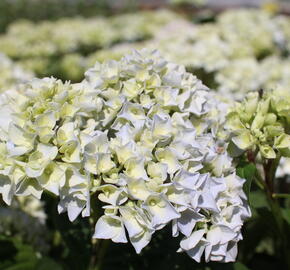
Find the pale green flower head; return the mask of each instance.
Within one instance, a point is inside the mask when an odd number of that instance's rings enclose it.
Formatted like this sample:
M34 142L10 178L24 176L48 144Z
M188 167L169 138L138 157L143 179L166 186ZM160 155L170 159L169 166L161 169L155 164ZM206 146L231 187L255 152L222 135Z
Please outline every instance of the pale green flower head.
M289 153L290 137L289 132L290 98L289 91L278 89L266 92L262 90L259 92L250 92L242 102L236 104L228 114L226 126L232 133L232 142L239 148L243 150L259 151L264 158L273 159L279 156L289 157Z

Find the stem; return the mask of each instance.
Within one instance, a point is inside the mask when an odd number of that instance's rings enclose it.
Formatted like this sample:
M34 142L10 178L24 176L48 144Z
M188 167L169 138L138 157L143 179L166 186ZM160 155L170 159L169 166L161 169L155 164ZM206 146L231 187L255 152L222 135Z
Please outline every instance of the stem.
M99 270L103 269L102 268L105 255L110 243L110 241L108 240L101 240L101 242L99 248L98 256L97 267L96 269Z
M109 240L97 239L93 239L92 244L92 253L89 270L100 270L103 268L103 264L104 258L110 242Z
M276 198L286 198L284 199L290 198L290 194L284 193L275 193L271 195L273 196L271 197Z
M278 198L282 198L289 197L289 194L278 194L274 193L274 181L276 172L281 156L279 155L276 159L272 160L264 160L263 164L265 180L263 178L260 174L257 169L255 175L256 184L260 187L265 191L267 199L277 227L278 236L281 240L280 244L278 244L278 249L277 254L283 254L284 261L290 270L290 264L289 249L287 241L285 237L285 230L283 217L279 203ZM253 161L255 164L255 157Z
M91 253L91 257L89 269L92 270L101 270L103 266L103 263L106 252L110 241L107 240L99 239L92 238L92 241L91 246L92 244ZM92 212L90 220L90 224L92 229L92 233L93 235L94 227L97 221L102 214L100 210L101 206L100 202L97 198L97 194L96 193L91 195L91 206Z
M264 187L266 192L267 198L269 204L274 218L277 226L279 237L281 240L281 247L280 245L281 250L277 252L283 255L284 259L290 270L290 261L288 251L288 244L286 238L285 240L285 235L284 231L285 229L284 225L284 221L279 202L276 198L279 198L279 194L274 194L274 181L277 168L278 167L281 156L278 156L276 159L272 160L264 161L263 167L264 167L265 183Z
M267 189L271 196L272 197L273 192L274 194L274 182L276 171L280 161L281 156L280 155L275 159L270 159L266 162L265 160L263 165L264 169L265 180L267 187Z
M261 176L257 168L256 170L254 179L257 185L260 189L264 190L266 189L265 184L265 182Z

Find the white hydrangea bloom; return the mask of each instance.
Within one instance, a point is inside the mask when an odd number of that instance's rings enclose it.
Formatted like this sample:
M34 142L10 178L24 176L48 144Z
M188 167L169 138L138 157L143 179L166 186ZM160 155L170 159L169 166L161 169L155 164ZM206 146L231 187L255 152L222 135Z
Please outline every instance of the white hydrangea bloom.
M265 82L263 87L266 89L271 89L282 88L289 89L290 87L290 65L289 58L281 58L273 55L273 56L265 58L261 63L259 69L260 69L260 73L265 77Z
M90 196L97 196L104 205L104 213L96 223L94 238L111 239L115 242L127 243L126 229L130 240L138 254L149 243L154 232L172 222L174 238L180 234L185 236L180 245L180 251L185 251L198 262L204 251L206 260L233 261L236 255L236 244L241 238L240 231L243 222L250 214L242 188L243 180L237 177L230 158L227 153L220 126L224 119L224 113L217 117L225 105L219 105L214 96L194 75L186 72L184 67L168 62L160 56L158 52L144 49L125 56L119 61L107 61L102 64L98 63L85 73L86 79L80 84L63 83L52 78L36 79L25 85L18 92L3 94L0 99L2 104L0 118L0 192L5 202L10 205L13 196L32 196L40 198L43 191L48 191L58 196L60 200L58 207L59 213L67 211L70 220L74 220L80 213L83 217L90 215Z
M247 58L236 59L231 61L223 68L218 71L215 75L215 81L219 84L218 91L222 94L226 95L233 98L235 100L240 100L244 97L247 92L252 91L256 91L263 87L263 84L266 78L267 73L261 72L261 67L259 63L255 58L251 58L247 57Z
M229 10L221 14L218 18L217 23L221 30L221 36L226 42L235 49L232 51L234 59L236 54L240 57L255 56L260 57L274 50L275 46L275 37L274 33L276 32L277 28L275 21L271 16L271 14L261 10L255 9L241 9L237 10Z
M16 84L21 83L27 82L28 80L32 79L33 75L32 72L29 72L25 71L19 66L14 63L7 57L4 54L0 53L0 93L13 88Z
M172 20L180 17L179 15L168 10L159 10L157 11L149 11L111 16L107 18L100 16L88 18L62 18L55 21L44 21L36 23L24 20L18 21L9 25L5 34L0 36L0 51L4 53L27 69L33 71L40 77L55 75L74 81L82 81L85 68L91 67L95 62L86 59L82 54L92 53L102 48L107 48L116 43L123 42L130 42L144 40L152 37L158 29ZM55 62L56 56L58 60Z
M85 91L80 87L65 84L52 78L46 78L41 80L35 79L25 85L21 85L19 91L3 93L0 99L4 105L1 109L0 122L1 160L1 180L0 189L5 203L10 204L14 195L21 196L32 195L40 199L43 189L60 196L59 212L68 211L70 220L74 220L82 210L84 216L89 214L90 177L87 173L82 171L83 149L81 143L81 136L86 136L86 132L79 129L85 129L80 122L82 118L76 114L85 114L86 109L77 106L81 100L80 96L86 97Z
M96 65L86 73L86 79L84 83L95 89L103 99L103 117L101 121L102 129L107 131L109 149L114 166L103 174L98 171L93 172L102 178L100 188L99 199L106 203L105 214L97 223L94 238L110 238L115 242L125 242L123 227L128 231L130 241L138 253L148 244L154 232L172 221L174 237L181 233L185 238L181 243L181 251L186 251L190 254L192 249L197 249L200 256L191 256L198 261L204 250L206 250L206 260L233 261L236 254L236 244L240 238L240 230L244 220L250 213L242 187L243 181L235 175L230 158L225 151L226 147L217 138L217 131L213 120L218 110L210 92L195 76L186 72L184 68L167 62L155 51L142 50L126 56L118 62L111 61ZM185 240L200 230L205 231L199 240L182 245ZM217 231L221 232L219 240L213 236Z

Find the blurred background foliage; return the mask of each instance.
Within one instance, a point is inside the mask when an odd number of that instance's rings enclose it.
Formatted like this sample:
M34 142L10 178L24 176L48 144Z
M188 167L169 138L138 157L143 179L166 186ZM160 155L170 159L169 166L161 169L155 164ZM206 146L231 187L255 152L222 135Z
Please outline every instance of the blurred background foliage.
M130 245L117 245L108 241L92 241L92 220L85 218L70 223L66 215L58 215L56 210L57 200L46 193L42 202L32 198L16 201L8 209L0 199L0 270L67 270L82 270L93 269L90 265L97 265L97 269L113 270L182 269L215 270L222 269L227 270L288 269L290 251L286 245L290 240L290 199L288 195L290 190L289 165L287 174L280 175L276 182L276 190L286 195L278 199L279 204L275 210L264 193L259 188L254 179L255 168L240 164L239 174L247 179L246 191L248 195L253 215L243 228L244 240L240 242L238 259L237 263L228 264L212 263L197 264L185 255L176 253L179 240L170 238L171 228L158 232L150 244L138 256ZM176 24L177 28L168 28L163 41L155 35L162 36L160 29L172 21L179 22L180 18L186 17L188 22L201 23L218 21L214 11L226 8L227 0L224 6L208 1L195 0L181 1L143 1L125 0L121 1L89 0L0 0L0 51L7 56L0 57L0 67L1 72L0 87L10 87L15 83L33 77L34 72L38 77L51 75L76 82L81 80L85 70L97 60L117 59L131 48L159 45L163 42L175 46L173 40L178 44L178 36L185 37L193 44L196 37L193 30L186 23ZM290 25L288 17L278 18L277 23L284 32L284 40L272 44L260 42L263 38L264 28L271 31L278 36L282 34L268 25L262 25L269 19L258 21L261 32L254 32L251 45L247 43L250 37L247 33L244 41L250 49L243 57L228 56L231 64L242 59L247 59L244 69L248 70L253 65L264 74L271 67L275 71L270 80L257 85L247 84L252 79L242 75L240 80L246 82L245 86L256 90L262 86L269 87L278 81L289 87L290 63L289 59ZM215 76L216 68L211 65L202 65L198 63L192 66L188 64L187 69L194 72L209 86L217 87L220 81ZM248 5L258 5L271 14L287 11L287 1L280 6L278 0L271 3L264 1L244 1ZM188 49L181 43L172 49L166 47L165 51L176 50L176 59L181 59L182 49ZM212 34L212 25L208 24L198 33L198 37ZM162 11L158 13L143 10L166 6L178 12ZM219 73L223 80L228 77L227 69ZM219 51L213 34L213 48ZM167 39L166 35L172 31L176 34ZM202 43L190 50L202 49ZM280 211L282 219L278 220L276 211ZM231 79L229 88L235 88ZM242 1L232 1L232 5L236 2L241 5ZM217 63L213 57L210 63ZM240 88L240 81L234 81ZM125 14L137 10L138 13ZM143 43L152 39L152 43ZM239 69L236 74L243 72ZM256 73L253 80L257 80ZM230 64L228 69L233 70ZM184 59L188 56L186 51Z

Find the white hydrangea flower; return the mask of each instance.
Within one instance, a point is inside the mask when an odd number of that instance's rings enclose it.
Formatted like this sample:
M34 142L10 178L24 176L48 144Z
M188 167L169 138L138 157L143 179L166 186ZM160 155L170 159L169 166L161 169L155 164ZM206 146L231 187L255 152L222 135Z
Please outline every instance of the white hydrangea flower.
M0 53L0 93L14 88L14 86L20 83L24 83L33 78L33 73L31 72L25 71L18 65L14 63L7 57L4 54Z
M179 15L168 10L160 10L156 11L149 11L111 16L107 18L100 16L92 18L62 18L55 21L44 21L37 23L23 20L10 24L6 33L0 37L0 51L4 53L9 57L18 62L27 70L31 70L40 77L55 75L63 77L70 80L80 82L83 78L84 70L92 65L96 60L90 60L82 55L84 52L93 54L91 58L95 58L94 52L102 48L106 48L118 42L134 42L151 38L158 29L172 20L180 17ZM16 73L18 78L24 72L17 69L11 73ZM97 57L103 54L96 52ZM8 75L1 73L2 78ZM2 80L0 78L0 88L2 88L1 84Z
M85 73L86 79L80 84L63 83L52 78L36 79L25 85L14 96L7 93L1 96L3 114L0 115L0 191L5 202L10 204L13 196L25 196L32 195L39 198L44 190L59 196L58 212L67 212L70 220L76 219L78 215L90 216L90 196L97 196L104 205L104 213L96 223L94 238L108 239L123 243L127 242L126 229L130 240L138 254L149 243L155 231L160 229L172 222L173 236L181 234L184 238L180 245L180 251L185 251L198 262L205 251L205 260L233 261L236 254L236 244L241 238L240 232L243 222L250 214L242 188L243 181L237 177L230 158L225 151L227 145L222 141L220 125L224 119L223 112L221 118L215 119L224 106L218 106L213 94L193 75L186 72L184 67L168 62L160 56L158 51L145 50L135 51L119 60L99 63Z
M181 251L187 251L197 247L200 256L191 256L198 261L206 248L206 260L232 261L236 255L225 255L231 250L235 250L235 244L240 240L239 236L242 223L250 214L242 188L243 181L235 176L230 157L225 153L226 145L222 145L217 138L217 124L213 125L217 102L210 101L213 97L197 78L186 72L184 68L167 62L155 51L136 51L117 62L98 63L86 73L86 79L83 83L90 85L104 99L102 127L107 132L111 161L116 165L102 176L99 199L107 204L104 215L96 224L95 238L110 238L115 242L124 242L123 225L128 232L130 241L138 253L148 244L154 232L172 221L173 227L173 237L183 233L185 239L199 230L204 230L204 233L196 243L187 244L187 249L181 243ZM211 238L216 231L225 233L219 239ZM123 101L117 106L110 105L116 98ZM233 212L239 214L229 221ZM114 207L114 213L108 212L109 207ZM143 102L146 96L147 102Z
M84 146L82 148L80 132L84 136L90 136L80 124L82 116L77 116L76 113L85 114L87 106L77 107L80 101L79 95L87 95L81 87L64 84L52 78L46 78L41 80L36 79L25 85L20 86L19 91L14 91L13 95L9 92L2 94L1 99L5 106L1 109L5 113L0 115L1 145L1 156L1 192L6 203L10 205L13 195L24 196L32 195L40 199L43 189L60 196L59 212L68 211L70 220L74 220L82 210L84 215L89 215L89 202L91 179L88 173L82 171Z
M222 69L215 75L215 81L219 84L218 91L222 94L229 96L236 100L241 100L247 92L252 91L257 91L263 87L263 84L266 78L266 73L261 72L261 67L258 61L254 58L242 58L240 59L236 59L231 61Z

